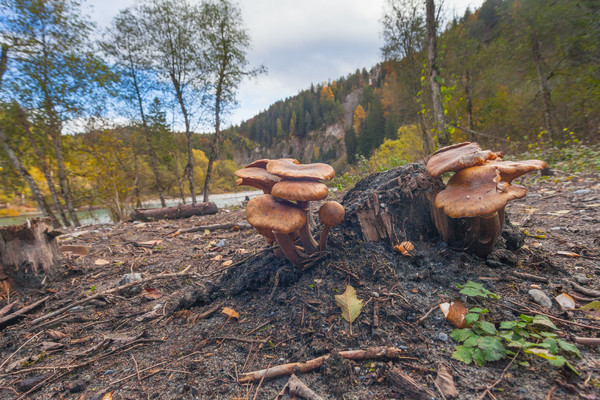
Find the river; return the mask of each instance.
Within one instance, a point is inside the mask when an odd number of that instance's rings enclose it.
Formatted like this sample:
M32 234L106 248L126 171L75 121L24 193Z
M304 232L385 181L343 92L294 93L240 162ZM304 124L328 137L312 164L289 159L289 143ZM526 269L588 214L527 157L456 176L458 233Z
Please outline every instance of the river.
M240 205L247 195L251 198L262 193L262 191L247 191L241 192L210 195L208 200L216 203L218 208ZM77 212L79 218L82 225L86 225L106 223L111 223L110 217L107 209L100 208L87 211L82 210ZM43 214L29 214L21 216L0 218L0 226L23 224L28 218L41 217ZM142 203L143 208L153 208L160 207L160 202L155 200ZM179 201L173 200L167 202L167 206L175 206L181 203ZM186 199L187 204L191 203L191 198Z

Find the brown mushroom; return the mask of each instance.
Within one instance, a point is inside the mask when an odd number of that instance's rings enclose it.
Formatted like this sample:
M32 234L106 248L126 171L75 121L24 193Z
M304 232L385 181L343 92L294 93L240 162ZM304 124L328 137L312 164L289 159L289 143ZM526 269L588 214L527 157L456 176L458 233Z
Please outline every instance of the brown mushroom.
M246 211L246 217L249 223L257 229L271 230L281 250L288 259L297 266L301 266L302 258L298 252L293 242L293 236L306 222L305 212L293 204L287 201L276 201L269 193L252 198L249 202Z
M335 176L335 171L331 166L323 163L305 164L296 164L286 159L282 159L278 160L273 160L267 163L266 169L272 174L279 176L283 178L298 179L329 180Z
M262 190L266 194L270 194L273 186L281 180L278 176L271 174L264 168L252 167L248 167L237 170L234 175L241 179L235 180L239 187L240 186L244 185L253 187Z
M437 194L435 201L435 206L443 211L449 218L469 218L464 227L451 230L437 226L445 241L456 241L461 242L477 255L484 257L490 253L501 233L505 218L504 209L509 200L525 197L527 188L510 184L513 179L533 170L545 168L546 164L539 160L528 160L519 162L497 161L489 161L484 164L463 169L454 174L443 191Z
M344 207L340 203L333 201L327 201L320 207L319 212L319 219L323 226L321 232L320 238L319 249L322 251L326 250L327 241L327 237L331 227L339 225L342 221L344 217L345 213Z
M445 172L458 171L470 167L483 164L488 160L494 160L503 156L502 152L493 152L489 150L483 151L477 143L465 142L445 147L433 153L432 157L428 160L426 168L427 172L432 176L438 176Z
M249 168L254 167L261 168L265 169L268 162L272 161L274 160L268 159L261 159L254 161L246 166L245 168ZM295 159L289 158L285 158L282 160L287 160L295 164L299 164L299 161Z

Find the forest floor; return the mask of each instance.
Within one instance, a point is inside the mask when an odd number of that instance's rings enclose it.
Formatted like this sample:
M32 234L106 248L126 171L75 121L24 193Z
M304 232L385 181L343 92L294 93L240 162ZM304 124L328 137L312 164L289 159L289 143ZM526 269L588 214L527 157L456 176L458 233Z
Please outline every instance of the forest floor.
M290 377L238 383L243 373L326 356L321 367L297 376L323 399L444 398L434 383L439 371L448 368L461 399L591 399L600 397L600 346L577 344L582 357L566 357L579 375L565 367L553 367L547 360L519 351L514 363L511 356L480 366L451 358L457 342L449 336L455 328L444 317L437 304L460 299L469 307L489 308L484 318L499 328L500 322L518 319L520 315L547 315L556 326L557 337L573 344L577 337L600 338L599 312L564 311L553 298L562 292L572 294L578 307L600 298L600 174L569 174L557 172L548 178L525 178L528 196L507 206L508 219L524 233L525 244L513 252L504 248L504 239L487 260L448 248L442 243L415 242L410 256L403 256L384 243L345 243L333 229L328 253L300 275L292 265L271 255L263 238L252 230L227 229L182 233L184 229L213 224L246 222L243 207L223 209L217 214L180 220L93 226L67 231L59 239L59 244L89 246L89 255L67 255L60 276L41 290L19 292L0 300L0 306L18 300L15 310L48 296L42 305L25 314L22 319L3 326L0 353L0 399L275 399ZM343 293L347 285L352 285L363 302L362 312L351 325L343 319L333 296ZM337 351L367 349L377 347L399 349L388 358L349 360L338 356ZM469 281L479 282L501 299L483 299L461 295L456 285ZM543 308L527 294L536 287L553 301L550 309ZM243 271L252 262L265 270L244 279ZM104 292L139 278L142 282L108 294ZM222 312L225 306L237 312L239 319ZM48 315L66 306L66 312ZM332 193L339 201L344 193Z

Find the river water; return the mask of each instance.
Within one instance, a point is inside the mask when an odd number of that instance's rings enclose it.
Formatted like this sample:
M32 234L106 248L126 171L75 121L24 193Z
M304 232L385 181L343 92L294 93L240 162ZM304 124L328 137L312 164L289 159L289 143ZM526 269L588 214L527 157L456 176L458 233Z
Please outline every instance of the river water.
M247 191L241 192L209 195L209 201L215 202L218 208L240 205L247 195L251 198L262 193L262 191ZM111 223L108 210L100 208L89 211L78 211L77 213L82 225L98 224L105 223ZM23 224L28 218L41 217L43 214L29 214L24 216L12 217L8 217L0 218L0 226ZM143 208L152 208L161 207L160 203L154 200L142 204ZM181 201L167 201L167 206L177 206ZM186 199L187 204L191 204L191 198ZM196 198L201 200L201 195Z

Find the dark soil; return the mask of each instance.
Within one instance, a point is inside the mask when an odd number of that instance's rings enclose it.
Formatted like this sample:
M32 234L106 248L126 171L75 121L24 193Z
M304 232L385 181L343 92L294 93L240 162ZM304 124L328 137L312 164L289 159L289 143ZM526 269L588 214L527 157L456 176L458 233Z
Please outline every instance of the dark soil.
M177 220L89 227L60 236L60 244L91 245L90 255L66 258L59 278L40 290L21 290L0 301L1 306L18 299L17 309L51 294L50 300L15 323L3 326L0 353L0 398L133 399L274 399L287 381L287 377L240 385L236 380L242 373L292 362L306 361L335 351L380 346L401 348L405 359L352 361L333 356L318 370L298 376L305 384L325 399L359 399L430 398L425 388L442 398L433 383L441 363L451 371L460 399L476 399L501 376L511 359L489 363L484 366L468 365L451 358L456 342L448 336L454 328L436 306L443 301L460 299L469 306L483 305L489 309L488 320L496 323L542 312L569 322L556 321L561 338L573 344L575 337L599 337L600 323L593 315L575 311L564 312L554 300L551 310L544 310L527 295L531 287L538 287L551 298L564 291L589 300L593 297L573 290L572 281L590 290L600 290L600 176L556 174L548 178L527 178L528 196L506 207L510 223L495 251L487 260L450 248L435 238L421 242L410 236L415 248L408 257L394 251L389 241L363 242L349 231L332 230L328 251L302 273L289 262L276 258L254 230L220 230L181 234L177 231L201 225L244 221L244 208L222 210L216 215ZM598 398L600 364L598 347L579 345L583 359L569 358L580 376L542 360L520 355L519 361L529 360L529 367L514 363L490 393L497 399ZM125 274L140 273L145 277L180 272L189 266L193 275L152 281L86 302L36 325L33 320L76 301L119 285ZM333 297L352 285L366 305L352 327L342 319ZM459 294L454 283L481 282L491 291L502 296L500 300L478 301ZM391 369L399 369L416 381L416 387L388 377ZM513 270L548 279L546 283L516 276ZM231 318L221 311L224 306L239 312L239 319ZM560 255L559 250L577 253L577 258ZM218 310L207 317L205 311Z

